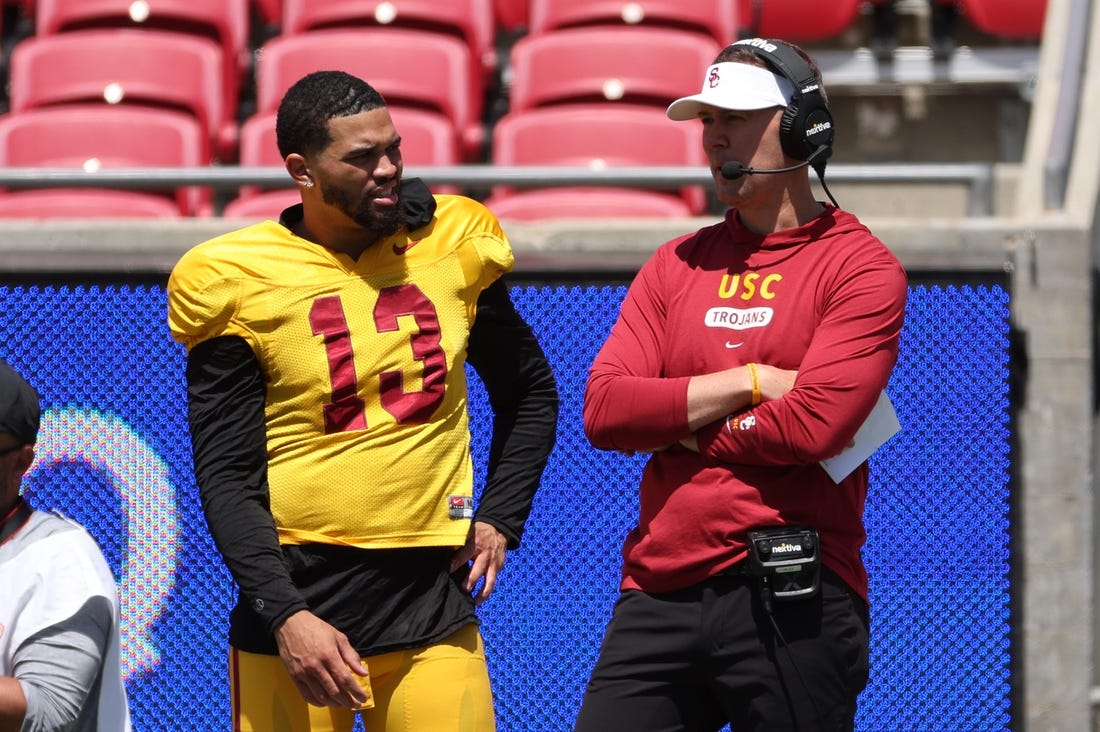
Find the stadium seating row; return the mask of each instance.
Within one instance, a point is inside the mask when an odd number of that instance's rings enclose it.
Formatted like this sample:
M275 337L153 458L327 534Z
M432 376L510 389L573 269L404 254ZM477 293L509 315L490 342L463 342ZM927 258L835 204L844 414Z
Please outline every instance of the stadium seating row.
M110 167L197 167L209 164L207 141L196 119L179 111L131 105L73 105L35 109L0 117L0 167L80 169L90 174ZM503 117L494 129L493 162L502 165L573 165L601 168L625 165L705 165L694 125L669 125L661 109L643 105L608 105L596 103L539 108ZM0 195L0 216L89 217L127 215L165 217L213 215L214 211L210 190L191 186L168 192L69 191L66 199L55 189L10 191ZM622 215L692 215L704 211L705 194L695 186L676 193L603 189L595 191L559 190L546 197L543 191L515 191L502 186L493 189L491 201L520 218L535 218L550 212L539 207L552 200L556 212L568 211L574 216L609 214L605 206L613 201ZM457 148L444 142L441 117L413 109L395 109L391 111L409 151L405 158L406 165L454 165L457 161ZM241 165L252 166L281 165L274 141L274 113L253 115L241 129ZM297 198L296 190L264 192L246 185L226 208L225 215L273 215ZM532 214L522 214L521 204L531 205ZM453 192L451 187L439 186L436 192ZM156 202L171 202L174 209ZM128 213L130 201L137 207Z
M803 43L832 37L854 24L865 4L890 5L892 0L675 0L411 0L4 0L5 4L18 6L28 18L34 18L35 33L48 34L95 25L158 27L202 33L218 39L230 55L244 60L249 50L254 16L277 33L289 35L339 25L371 25L420 28L458 35L467 42L475 59L490 69L495 62L496 41L501 33L538 33L586 25L667 25L708 33L721 43L747 35L776 36ZM929 0L934 4L953 4L981 32L1013 38L1038 39L1047 0Z
M705 165L692 126L668 124L661 113L668 100L697 84L698 73L727 41L746 30L796 39L839 33L860 13L861 0L824 3L801 0L523 0L392 0L10 0L34 16L34 33L15 44L8 63L9 111L0 118L0 165L37 167L279 165L273 138L274 110L287 87L310 70L339 67L370 80L387 98L404 139L407 165L445 165L482 161L505 165ZM674 215L702 213L706 202L700 189L672 193L607 189L520 191L497 187L489 199L498 210L520 218L572 214ZM73 205L73 215L206 215L216 213L209 191L192 187L166 194L100 190ZM0 195L0 217L35 211L61 215L65 198L56 191L17 191ZM225 214L278 213L272 206L294 192L265 192L246 186L226 208ZM252 12L279 31L257 46L250 39ZM498 82L507 101L502 117L489 120L488 98ZM517 38L497 58L500 29L516 30ZM1045 0L1030 0L1031 22L1040 27ZM1028 32L1018 14L1009 32ZM240 101L246 93L251 100L246 117ZM1028 0L1014 0L1022 14ZM977 9L982 0L962 0Z

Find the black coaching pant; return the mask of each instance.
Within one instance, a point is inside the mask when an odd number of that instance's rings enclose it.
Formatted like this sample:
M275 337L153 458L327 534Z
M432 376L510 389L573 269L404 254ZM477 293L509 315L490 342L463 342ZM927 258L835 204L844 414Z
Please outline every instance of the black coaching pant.
M664 594L624 591L617 601L576 722L575 732L716 732L729 722L733 732L850 732L854 727L857 697L866 684L868 673L868 617L866 603L832 572L822 568L821 591L814 599L772 603L777 632L763 607L752 580L738 573L721 574L689 589Z

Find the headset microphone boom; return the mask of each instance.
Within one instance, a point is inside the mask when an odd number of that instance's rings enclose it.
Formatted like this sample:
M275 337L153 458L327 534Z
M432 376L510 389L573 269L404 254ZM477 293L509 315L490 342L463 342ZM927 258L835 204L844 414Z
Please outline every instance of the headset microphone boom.
M808 158L793 166L775 169L757 169L744 167L739 161L734 160L728 161L721 166L720 171L722 177L728 180L735 180L745 175L766 174L775 174L789 172L812 165L823 155L827 155L830 149L827 145L820 145Z

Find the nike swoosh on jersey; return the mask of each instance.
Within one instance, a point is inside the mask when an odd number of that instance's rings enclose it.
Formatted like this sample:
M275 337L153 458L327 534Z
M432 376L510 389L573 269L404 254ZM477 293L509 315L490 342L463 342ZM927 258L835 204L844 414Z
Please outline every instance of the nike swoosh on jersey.
M741 347L741 346L745 344L743 342L734 344L728 341L724 343L727 349L732 349Z
M421 240L412 240L407 244L399 245L395 243L393 246L394 253L398 255L402 255L406 253L408 249L410 249L417 244Z

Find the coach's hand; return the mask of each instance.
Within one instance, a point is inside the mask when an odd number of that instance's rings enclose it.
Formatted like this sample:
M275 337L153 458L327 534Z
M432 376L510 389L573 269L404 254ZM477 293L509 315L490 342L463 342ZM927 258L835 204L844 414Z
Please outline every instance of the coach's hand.
M367 676L368 670L344 634L309 611L301 610L288 617L275 632L279 653L294 682L305 700L315 706L358 708L367 700L367 695L354 675Z
M480 604L488 598L494 589L497 577L504 565L507 547L507 537L491 524L475 521L472 525L464 546L456 552L452 559L450 569L452 573L468 562L472 562L463 588L468 592L472 592L480 580L484 579L482 586L474 597L475 603Z

